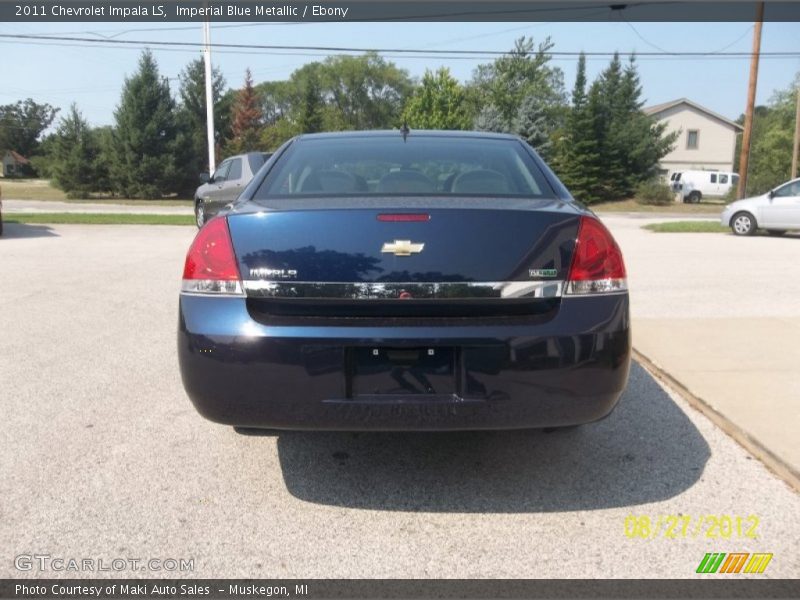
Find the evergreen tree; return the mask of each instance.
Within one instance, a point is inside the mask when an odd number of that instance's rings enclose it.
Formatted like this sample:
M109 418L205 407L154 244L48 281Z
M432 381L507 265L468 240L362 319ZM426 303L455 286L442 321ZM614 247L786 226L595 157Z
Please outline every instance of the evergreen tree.
M125 80L121 100L115 112L116 127L114 133L113 156L111 160L111 182L115 192L126 197L152 199L177 191L183 176L182 166L186 164L181 158L189 144L176 126L175 104L170 92L168 81L160 76L156 62L150 51L145 51L141 56L137 73Z
M551 138L550 121L536 96L528 96L523 101L513 130L545 159L549 158L552 145Z
M190 62L179 75L180 85L179 94L181 102L179 113L180 124L190 141L191 149L190 163L187 167L190 176L195 183L197 173L208 170L207 136L205 82L205 67L202 58ZM225 93L226 81L217 68L212 70L212 93L214 108L215 147L221 147L230 134L230 118L232 98Z
M559 145L556 166L559 176L574 196L586 204L596 202L602 194L598 188L602 183L601 155L597 138L597 131L595 121L595 114L590 105L586 90L587 81L585 56L582 52L579 58L576 79L572 94L572 105L567 119L563 137L559 141Z
M50 174L56 186L66 192L69 198L85 198L92 192L109 190L99 187L108 182L104 172L104 166L100 159L100 151L97 137L73 103L68 114L62 118L52 141L50 149Z
M524 100L531 96L535 97L549 119L554 121L564 103L563 73L560 69L549 64L551 59L549 52L554 46L549 37L535 47L533 38L523 37L515 41L515 46L511 51L489 64L480 65L474 73L469 94L470 102L474 105L473 114L479 114L486 105L493 105L498 110L507 128L512 128L519 117L519 112Z
M494 104L489 104L481 109L475 119L474 124L475 129L481 131L499 132L504 133L509 132L511 128L504 118L500 110Z
M471 125L471 120L466 107L464 90L457 80L452 76L448 68L442 67L434 73L427 69L420 85L406 104L403 114L403 120L412 128L458 130L469 129Z
M323 131L324 123L324 103L321 97L320 85L316 73L311 73L305 82L299 120L299 127L301 132L306 133L314 133Z
M623 70L619 56L615 54L609 65L594 82L586 94L585 58L581 55L571 110L564 135L559 146L557 167L565 182L575 195L588 203L618 199L630 196L639 184L653 177L659 160L669 152L675 139L674 135L664 136L665 125L657 125L653 119L642 112L641 87L634 57Z
M231 131L232 137L226 149L227 154L237 154L256 150L259 146L259 140L262 129L262 123L263 117L260 100L254 86L251 72L249 67L246 71L244 86L238 93L232 109L232 120Z

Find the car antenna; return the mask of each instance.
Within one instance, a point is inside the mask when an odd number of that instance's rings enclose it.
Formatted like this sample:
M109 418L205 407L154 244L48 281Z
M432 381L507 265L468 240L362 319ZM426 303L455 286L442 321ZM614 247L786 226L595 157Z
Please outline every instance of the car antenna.
M404 121L404 122L401 128L400 127L400 132L403 138L404 142L405 142L410 132L407 122Z

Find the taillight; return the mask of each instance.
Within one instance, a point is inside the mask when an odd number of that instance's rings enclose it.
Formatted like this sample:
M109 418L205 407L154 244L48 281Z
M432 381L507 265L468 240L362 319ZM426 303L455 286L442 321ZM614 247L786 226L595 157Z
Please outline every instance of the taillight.
M611 293L627 290L626 273L621 251L610 233L600 221L592 217L582 216L580 220L578 235L566 289L566 294L588 294Z
M226 218L218 217L209 221L200 229L187 253L183 275L182 291L190 293L211 294L244 295Z

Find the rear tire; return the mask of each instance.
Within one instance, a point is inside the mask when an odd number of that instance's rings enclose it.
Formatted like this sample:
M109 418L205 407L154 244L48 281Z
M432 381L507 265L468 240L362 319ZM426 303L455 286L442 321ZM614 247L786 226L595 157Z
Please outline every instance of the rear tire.
M772 236L783 236L786 232L786 230L782 230L770 229L771 230L767 230L768 234Z
M206 220L205 213L204 201L198 198L195 202L195 218L197 227L200 228L204 225Z
M688 202L696 204L699 203L702 197L701 193L696 191L694 191L689 194L688 198Z
M754 216L747 212L739 212L732 217L730 225L734 235L743 236L751 236L755 235L757 228L757 224Z

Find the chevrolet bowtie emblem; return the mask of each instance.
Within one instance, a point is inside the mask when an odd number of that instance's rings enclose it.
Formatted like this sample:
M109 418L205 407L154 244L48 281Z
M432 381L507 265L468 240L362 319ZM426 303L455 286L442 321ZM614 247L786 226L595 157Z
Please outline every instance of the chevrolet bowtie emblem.
M392 243L384 243L381 250L382 253L392 253L396 256L409 256L414 253L418 253L422 251L424 247L424 243L413 243L409 240L396 240Z

